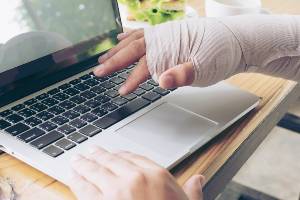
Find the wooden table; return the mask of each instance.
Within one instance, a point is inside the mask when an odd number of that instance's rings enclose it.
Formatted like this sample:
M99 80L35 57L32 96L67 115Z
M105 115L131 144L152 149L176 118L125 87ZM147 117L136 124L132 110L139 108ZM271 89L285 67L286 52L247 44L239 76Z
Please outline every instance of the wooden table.
M261 102L258 108L230 128L219 137L205 147L201 149L173 170L179 184L183 184L191 175L199 173L205 175L207 180L204 189L205 200L214 199L223 189L268 134L287 110L289 105L298 98L299 88L295 82L256 74L241 74L228 80L228 82L243 89L261 97ZM13 185L15 190L18 195L17 200L73 200L75 198L67 187L20 161L6 154L0 155L0 176L3 178L8 178ZM300 14L300 5L297 0L263 0L264 7L275 13L287 13ZM190 0L190 4L194 6L202 15L203 11L203 1L199 0Z

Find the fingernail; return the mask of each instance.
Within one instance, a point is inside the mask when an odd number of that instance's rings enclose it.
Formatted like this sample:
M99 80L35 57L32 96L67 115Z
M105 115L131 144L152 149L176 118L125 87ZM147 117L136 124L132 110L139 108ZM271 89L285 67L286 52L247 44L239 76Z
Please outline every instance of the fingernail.
M99 61L102 62L102 60L103 60L107 59L108 55L107 53L101 56L100 57Z
M96 68L95 67L94 74L97 76L104 76L104 70L103 69L104 65L102 64L100 65Z
M88 153L92 154L98 151L98 148L95 146L90 146L92 147L88 148Z
M128 34L126 33L121 33L117 35L117 39L120 40L126 36Z
M75 162L80 160L82 157L79 155L78 154L74 155L71 159L71 162Z
M167 75L164 77L163 78L164 85L168 88L170 88L174 87L174 78L172 76L168 75Z
M118 91L120 95L123 95L127 93L127 87L123 85L123 86L120 87L119 91Z

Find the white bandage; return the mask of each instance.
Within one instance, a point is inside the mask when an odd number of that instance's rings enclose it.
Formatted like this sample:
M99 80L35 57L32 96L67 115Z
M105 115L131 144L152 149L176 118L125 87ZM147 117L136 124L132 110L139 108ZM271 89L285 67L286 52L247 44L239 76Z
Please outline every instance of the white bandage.
M228 78L233 75L241 72L252 71L273 75L300 81L300 16L253 15L245 15L243 16L225 17L221 19L207 18L199 18L167 23L145 29L145 37L147 52L147 63L152 77L157 81L160 75L168 69L182 63L189 61L193 63L195 74L193 86L207 86Z

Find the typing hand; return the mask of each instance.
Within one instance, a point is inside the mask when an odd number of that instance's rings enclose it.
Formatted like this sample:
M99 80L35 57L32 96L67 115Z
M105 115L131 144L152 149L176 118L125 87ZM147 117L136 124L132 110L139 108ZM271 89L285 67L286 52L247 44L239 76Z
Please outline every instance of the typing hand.
M146 47L143 29L138 29L123 33L118 36L120 43L98 59L101 65L94 69L94 74L97 76L105 76L122 69L129 65L139 61L137 66L134 69L124 84L120 89L119 92L121 95L125 95L129 93L134 91L138 86L149 78L150 74L147 64L146 59ZM169 89L189 85L193 82L194 78L194 71L193 66L191 62L187 62L176 66L167 70L159 76L159 82L161 88Z
M94 147L90 154L83 156L76 156L71 163L74 170L74 175L70 182L69 186L79 200L118 200L122 199L131 200L170 200L168 199L177 200L202 200L202 193L201 189L204 179L201 175L194 176L187 181L183 189L178 185L172 175L166 170L144 157L127 152L111 153L99 147Z

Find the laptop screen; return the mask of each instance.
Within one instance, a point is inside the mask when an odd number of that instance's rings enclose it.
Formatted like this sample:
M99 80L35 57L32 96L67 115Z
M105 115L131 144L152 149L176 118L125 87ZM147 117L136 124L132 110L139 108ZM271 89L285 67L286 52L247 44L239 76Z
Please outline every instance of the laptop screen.
M0 2L0 24L1 28L0 35L0 96L18 87L24 86L25 80L30 81L41 79L50 75L69 68L75 64L80 63L98 55L113 47L117 42L116 36L122 29L119 20L119 14L115 0L15 0Z

